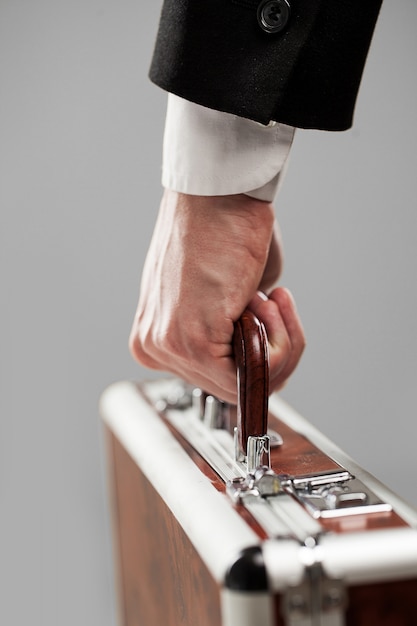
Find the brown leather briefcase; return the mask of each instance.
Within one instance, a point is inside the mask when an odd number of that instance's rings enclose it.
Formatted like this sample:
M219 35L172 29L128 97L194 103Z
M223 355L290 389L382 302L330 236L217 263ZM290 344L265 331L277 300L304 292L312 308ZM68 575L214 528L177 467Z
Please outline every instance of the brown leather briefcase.
M101 406L108 442L108 458L121 626L415 626L417 622L417 512L358 465L275 394L271 396L268 409L268 371L266 338L263 327L250 313L245 313L236 325L234 347L238 367L239 403L237 410L177 380L169 379L139 384L124 382L113 385L103 394Z

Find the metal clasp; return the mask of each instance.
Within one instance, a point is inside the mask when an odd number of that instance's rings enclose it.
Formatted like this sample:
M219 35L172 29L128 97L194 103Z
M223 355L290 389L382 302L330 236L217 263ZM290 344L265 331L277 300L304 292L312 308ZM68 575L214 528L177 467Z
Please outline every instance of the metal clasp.
M268 466L263 466L257 468L253 473L249 473L244 477L239 477L227 482L226 486L226 490L228 494L235 503L245 500L249 497L253 497L257 498L274 496L283 493L283 484L280 477L273 472Z
M314 476L298 477L291 480L289 490L306 508L314 518L332 518L349 515L373 513L389 512L393 509L391 505L383 501L368 487L361 481L346 471Z

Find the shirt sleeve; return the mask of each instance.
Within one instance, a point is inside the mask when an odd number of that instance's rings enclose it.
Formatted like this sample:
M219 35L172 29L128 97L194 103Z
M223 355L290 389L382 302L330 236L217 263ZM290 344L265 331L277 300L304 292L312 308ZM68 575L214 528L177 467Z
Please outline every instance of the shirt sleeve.
M168 101L163 150L162 183L164 187L183 193L206 196L245 193L261 200L272 201L282 180L294 135L294 127L274 122L267 126L230 114L213 110L188 101L172 94L168 94Z

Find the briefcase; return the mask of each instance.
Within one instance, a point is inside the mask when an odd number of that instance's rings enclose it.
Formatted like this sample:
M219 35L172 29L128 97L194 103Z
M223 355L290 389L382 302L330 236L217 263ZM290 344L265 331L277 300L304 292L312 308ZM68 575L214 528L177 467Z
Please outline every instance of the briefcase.
M352 460L275 393L268 399L268 356L264 327L253 315L246 311L235 327L234 344L238 375L238 407L232 407L181 381L171 378L140 383L122 382L109 387L102 396L101 411L105 425L121 626L415 626L417 622L417 512Z

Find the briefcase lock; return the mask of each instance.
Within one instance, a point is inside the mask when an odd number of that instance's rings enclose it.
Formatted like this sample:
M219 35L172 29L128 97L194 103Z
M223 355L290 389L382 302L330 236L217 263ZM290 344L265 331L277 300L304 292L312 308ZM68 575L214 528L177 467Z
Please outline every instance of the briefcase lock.
M258 466L255 471L249 473L244 477L238 477L228 482L226 486L227 493L236 504L248 498L254 498L275 496L283 492L283 484L280 477L276 474L267 466Z
M347 472L319 475L315 477L299 477L287 482L287 489L310 513L315 518L330 518L367 513L384 513L392 511L392 506L382 500L366 485L359 479Z

